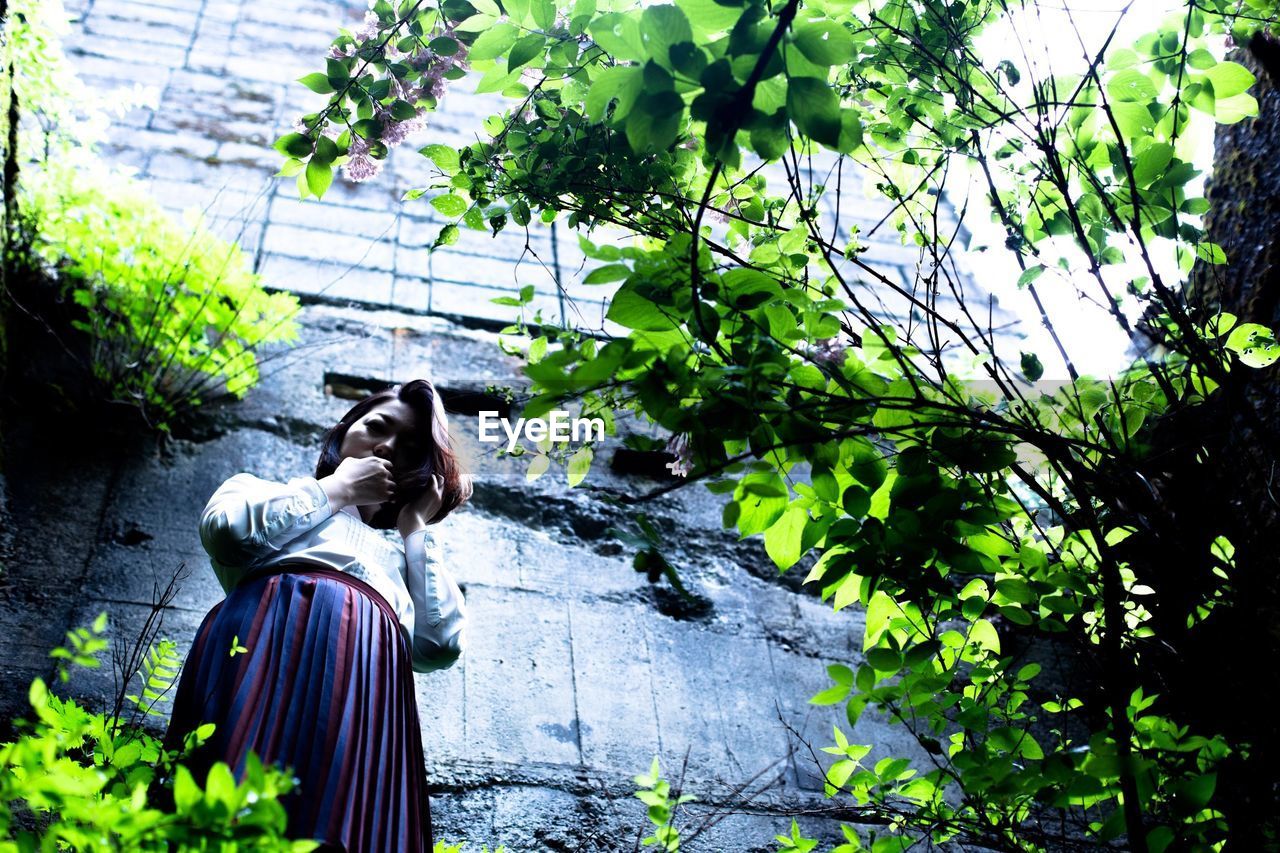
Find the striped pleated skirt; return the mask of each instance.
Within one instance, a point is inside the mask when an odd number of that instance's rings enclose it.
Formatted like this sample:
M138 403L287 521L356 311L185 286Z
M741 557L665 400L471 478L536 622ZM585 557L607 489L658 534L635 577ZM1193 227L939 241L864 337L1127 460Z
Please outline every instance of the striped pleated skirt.
M177 749L186 733L207 722L215 723L215 733L186 763L201 784L214 761L227 762L239 782L244 777L246 757L251 750L263 761L291 769L299 784L281 800L288 815L288 836L326 841L326 848L358 853L390 851L431 851L433 844L422 743L409 650L395 614L382 596L365 582L337 570L285 565L245 579L205 617L186 662L176 692L166 746Z

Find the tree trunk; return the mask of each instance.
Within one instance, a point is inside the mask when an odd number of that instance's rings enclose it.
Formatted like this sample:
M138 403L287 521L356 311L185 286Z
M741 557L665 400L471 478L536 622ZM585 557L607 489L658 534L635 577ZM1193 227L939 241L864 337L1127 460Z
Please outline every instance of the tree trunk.
M1222 733L1236 747L1248 743L1248 757L1237 751L1221 769L1215 800L1227 812L1233 839L1230 850L1274 850L1280 831L1277 814L1280 745L1273 701L1264 698L1264 688L1280 669L1280 486L1276 435L1280 433L1280 364L1260 370L1236 365L1229 386L1197 417L1193 429L1173 429L1169 436L1185 456L1207 448L1209 463L1188 464L1166 495L1166 527L1181 528L1152 553L1152 570L1181 577L1180 567L1195 561L1186 546L1201 548L1214 532L1227 534L1237 551L1229 598L1198 630L1185 632L1186 643L1166 662L1175 706L1190 712L1193 731L1207 735ZM1247 66L1257 78L1258 117L1216 129L1214 170L1206 196L1212 205L1206 219L1208 239L1223 246L1229 263L1217 266L1201 265L1193 272L1190 294L1195 312L1206 317L1220 311L1236 314L1239 320L1280 329L1280 43L1259 34L1228 58Z

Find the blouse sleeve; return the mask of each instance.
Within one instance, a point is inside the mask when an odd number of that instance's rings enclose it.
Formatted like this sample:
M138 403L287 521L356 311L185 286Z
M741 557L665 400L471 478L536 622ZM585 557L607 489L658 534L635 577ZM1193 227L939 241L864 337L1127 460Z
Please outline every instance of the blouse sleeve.
M444 566L439 549L428 531L424 529L412 533L405 541L407 568L407 586L414 605L415 625L412 640L412 666L415 671L426 672L449 667L458 660L464 649L464 630L466 622L465 601L460 588Z
M330 517L333 511L325 493L314 477L297 477L284 484L261 479L248 473L239 473L225 481L208 501L201 518L200 535L203 546L218 568L232 577L218 577L225 589L230 590L248 567L278 551L286 544Z

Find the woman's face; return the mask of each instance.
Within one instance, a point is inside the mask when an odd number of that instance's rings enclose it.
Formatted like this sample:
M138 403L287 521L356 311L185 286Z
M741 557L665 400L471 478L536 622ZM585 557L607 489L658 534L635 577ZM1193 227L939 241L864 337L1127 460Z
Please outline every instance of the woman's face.
M364 458L375 456L391 461L396 472L404 471L407 460L420 456L422 449L422 438L418 433L414 414L409 405L394 399L382 403L367 412L350 426L340 446L340 458Z

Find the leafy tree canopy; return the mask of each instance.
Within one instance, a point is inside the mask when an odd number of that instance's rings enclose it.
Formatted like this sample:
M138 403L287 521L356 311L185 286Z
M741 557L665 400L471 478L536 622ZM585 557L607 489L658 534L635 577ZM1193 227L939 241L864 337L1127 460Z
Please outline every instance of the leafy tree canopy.
M1194 303L1186 286L1192 267L1230 261L1206 236L1195 121L1238 122L1257 112L1253 74L1223 51L1277 21L1273 0L1194 0L1131 44L1108 39L1073 74L1052 72L1043 42L1075 34L1035 31L1040 8L976 0L676 0L675 4L538 0L376 1L361 28L338 35L322 70L301 79L328 102L277 143L303 195L323 195L336 168L366 180L468 67L481 75L477 89L510 97L512 109L487 121L489 138L465 147L425 146L439 179L415 191L449 220L434 245L453 243L462 228L496 231L558 220L575 229L593 266L585 283L615 286L606 317L626 334L608 335L522 318L533 417L572 398L602 416L629 409L672 432L679 470L726 498L724 525L758 535L781 572L802 563L834 608L865 607L864 659L830 667L831 686L812 701L846 710L834 732L826 789L874 832L847 826L843 851L904 849L919 839L972 841L995 849L1217 849L1231 834L1237 762L1257 746L1225 719L1192 714L1187 696L1166 688L1172 671L1238 603L1234 584L1252 570L1236 527L1209 528L1174 572L1146 556L1147 544L1171 533L1159 514L1162 464L1186 458L1185 477L1218 463L1201 432L1168 445L1168 429L1209 405L1248 425L1274 460L1276 436L1243 389L1280 356L1270 329ZM986 299L955 266L958 240L941 201L978 185L1030 296L1065 287L1098 306L1148 353L1111 378L1092 378L1075 369L1072 340L1040 309L1054 352L1006 354L991 329ZM865 242L836 228L824 205L865 174L893 205L892 224L921 261L911 285L865 259ZM844 730L874 705L914 732L920 752L870 763ZM608 224L636 235L629 245L594 244L591 229ZM1031 648L1067 650L1070 664L1049 677ZM1059 388L1037 385L1045 358L1070 376ZM989 33L1007 33L1008 56L978 47ZM647 566L662 558L656 535L641 555ZM590 452L575 455L569 477L580 481ZM812 848L797 827L783 849ZM780 166L784 180L767 183L762 163ZM905 319L882 308L890 300L909 306Z

